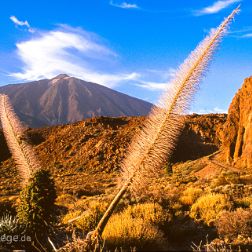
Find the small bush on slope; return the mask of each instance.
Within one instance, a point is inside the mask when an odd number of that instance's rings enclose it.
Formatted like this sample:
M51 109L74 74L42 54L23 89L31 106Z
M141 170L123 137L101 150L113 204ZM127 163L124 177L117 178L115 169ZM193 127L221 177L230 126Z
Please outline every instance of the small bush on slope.
M0 219L0 236L7 235L15 235L20 234L24 232L25 228L22 224L20 224L17 218L7 214L5 215L3 215Z
M112 216L105 229L103 235L104 240L108 246L119 247L129 247L146 248L148 245L148 249L152 247L158 248L154 246L162 245L164 242L163 234L158 227L165 225L171 217L164 211L160 205L151 203L146 203L128 207L128 208L123 211Z
M220 194L211 193L201 196L192 206L190 212L190 217L196 220L197 221L203 221L208 225L209 225L213 224L223 210L228 210L231 208L231 204L225 196L226 195Z
M188 187L183 193L181 197L180 198L181 203L185 205L192 205L203 193L202 189L198 188Z
M88 203L88 208L86 211L82 212L81 210L77 210L72 212L70 212L64 216L62 220L63 224L68 224L72 222L76 227L80 229L86 234L91 230L95 228L105 211L108 204L103 202L100 202L92 201Z
M219 235L225 238L227 237L228 238L233 239L238 237L238 235L241 235L245 237L251 237L252 233L252 210L249 209L247 210L240 208L239 208L234 211L231 212L227 211L222 212L218 220L216 220L216 224Z

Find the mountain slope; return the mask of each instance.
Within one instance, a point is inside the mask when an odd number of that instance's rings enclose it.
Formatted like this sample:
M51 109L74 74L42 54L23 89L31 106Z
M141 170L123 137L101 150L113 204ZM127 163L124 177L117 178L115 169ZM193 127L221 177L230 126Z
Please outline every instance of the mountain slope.
M22 84L14 84L0 87L0 92L9 95L10 98L15 110L22 120L32 127L38 127L48 125L65 124L83 120L84 118L98 116L111 116L115 117L120 116L129 116L146 115L150 111L152 104L136 98L132 97L97 84L88 82L62 74L50 80L46 79Z

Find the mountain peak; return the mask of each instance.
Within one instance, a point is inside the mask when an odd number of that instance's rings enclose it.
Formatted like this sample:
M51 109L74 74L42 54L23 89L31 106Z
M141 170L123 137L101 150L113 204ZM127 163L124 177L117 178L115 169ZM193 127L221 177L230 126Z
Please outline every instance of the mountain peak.
M53 85L61 83L61 80L65 80L71 78L71 77L66 74L60 74L56 76L57 77L52 78L50 82L52 83L50 84L54 84Z
M10 96L11 101L16 110L17 114L20 115L22 120L30 126L42 126L71 123L82 120L89 117L108 116L112 117L146 115L151 110L152 104L121 93L97 84L81 81L65 74L61 74L49 80L47 79L40 82L33 82L34 86L26 83L15 85L4 86L0 87L0 92L4 93Z
M69 78L70 76L66 74L60 74L58 75L51 79L56 79Z

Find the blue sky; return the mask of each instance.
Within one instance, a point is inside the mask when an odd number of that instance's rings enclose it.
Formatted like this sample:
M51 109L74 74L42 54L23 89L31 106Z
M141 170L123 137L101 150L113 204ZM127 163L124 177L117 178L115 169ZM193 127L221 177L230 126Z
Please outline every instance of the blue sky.
M60 73L64 73L104 85L133 96L153 102L157 101L160 94L168 85L176 69L211 29L217 26L239 3L242 10L231 26L230 32L224 39L194 100L191 111L201 113L226 111L235 93L242 84L243 79L252 75L252 0L124 0L71 0L38 1L25 0L19 1L10 0L0 2L0 85L52 77Z

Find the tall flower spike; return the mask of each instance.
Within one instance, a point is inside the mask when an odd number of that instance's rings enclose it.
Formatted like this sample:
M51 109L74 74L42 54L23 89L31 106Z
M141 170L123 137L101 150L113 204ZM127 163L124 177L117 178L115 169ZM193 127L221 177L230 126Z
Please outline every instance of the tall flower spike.
M183 116L189 107L190 102L198 87L200 81L208 66L214 52L234 17L240 11L238 6L221 24L218 28L213 31L200 43L179 68L174 78L171 82L169 88L161 98L158 105L154 107L149 116L145 122L141 131L132 142L128 150L128 152L122 164L123 176L121 188L113 200L97 226L93 235L96 237L101 235L106 225L116 206L124 194L129 189L135 192L139 191L146 186L150 180L148 179L155 177L160 174L161 168L174 149L176 141L180 133L183 126Z
M31 146L25 141L24 136L25 127L22 124L17 117L13 109L8 96L1 94L0 97L0 116L3 130L6 141L9 148L11 152L20 174L23 179L23 184L25 184L35 171L40 170L40 165L38 161L35 156L34 152Z
M135 137L128 150L128 152L122 166L123 172L123 180L130 183L130 189L136 192L141 188L145 188L150 178L154 177L160 173L160 168L167 160L175 147L176 141L183 127L183 115L188 109L194 93L198 90L198 85L202 78L216 49L234 16L239 10L239 6L228 16L218 28L213 31L200 43L179 68L173 79L169 85L169 88L161 98L157 106L153 108L149 116L144 124L143 128L139 135Z

